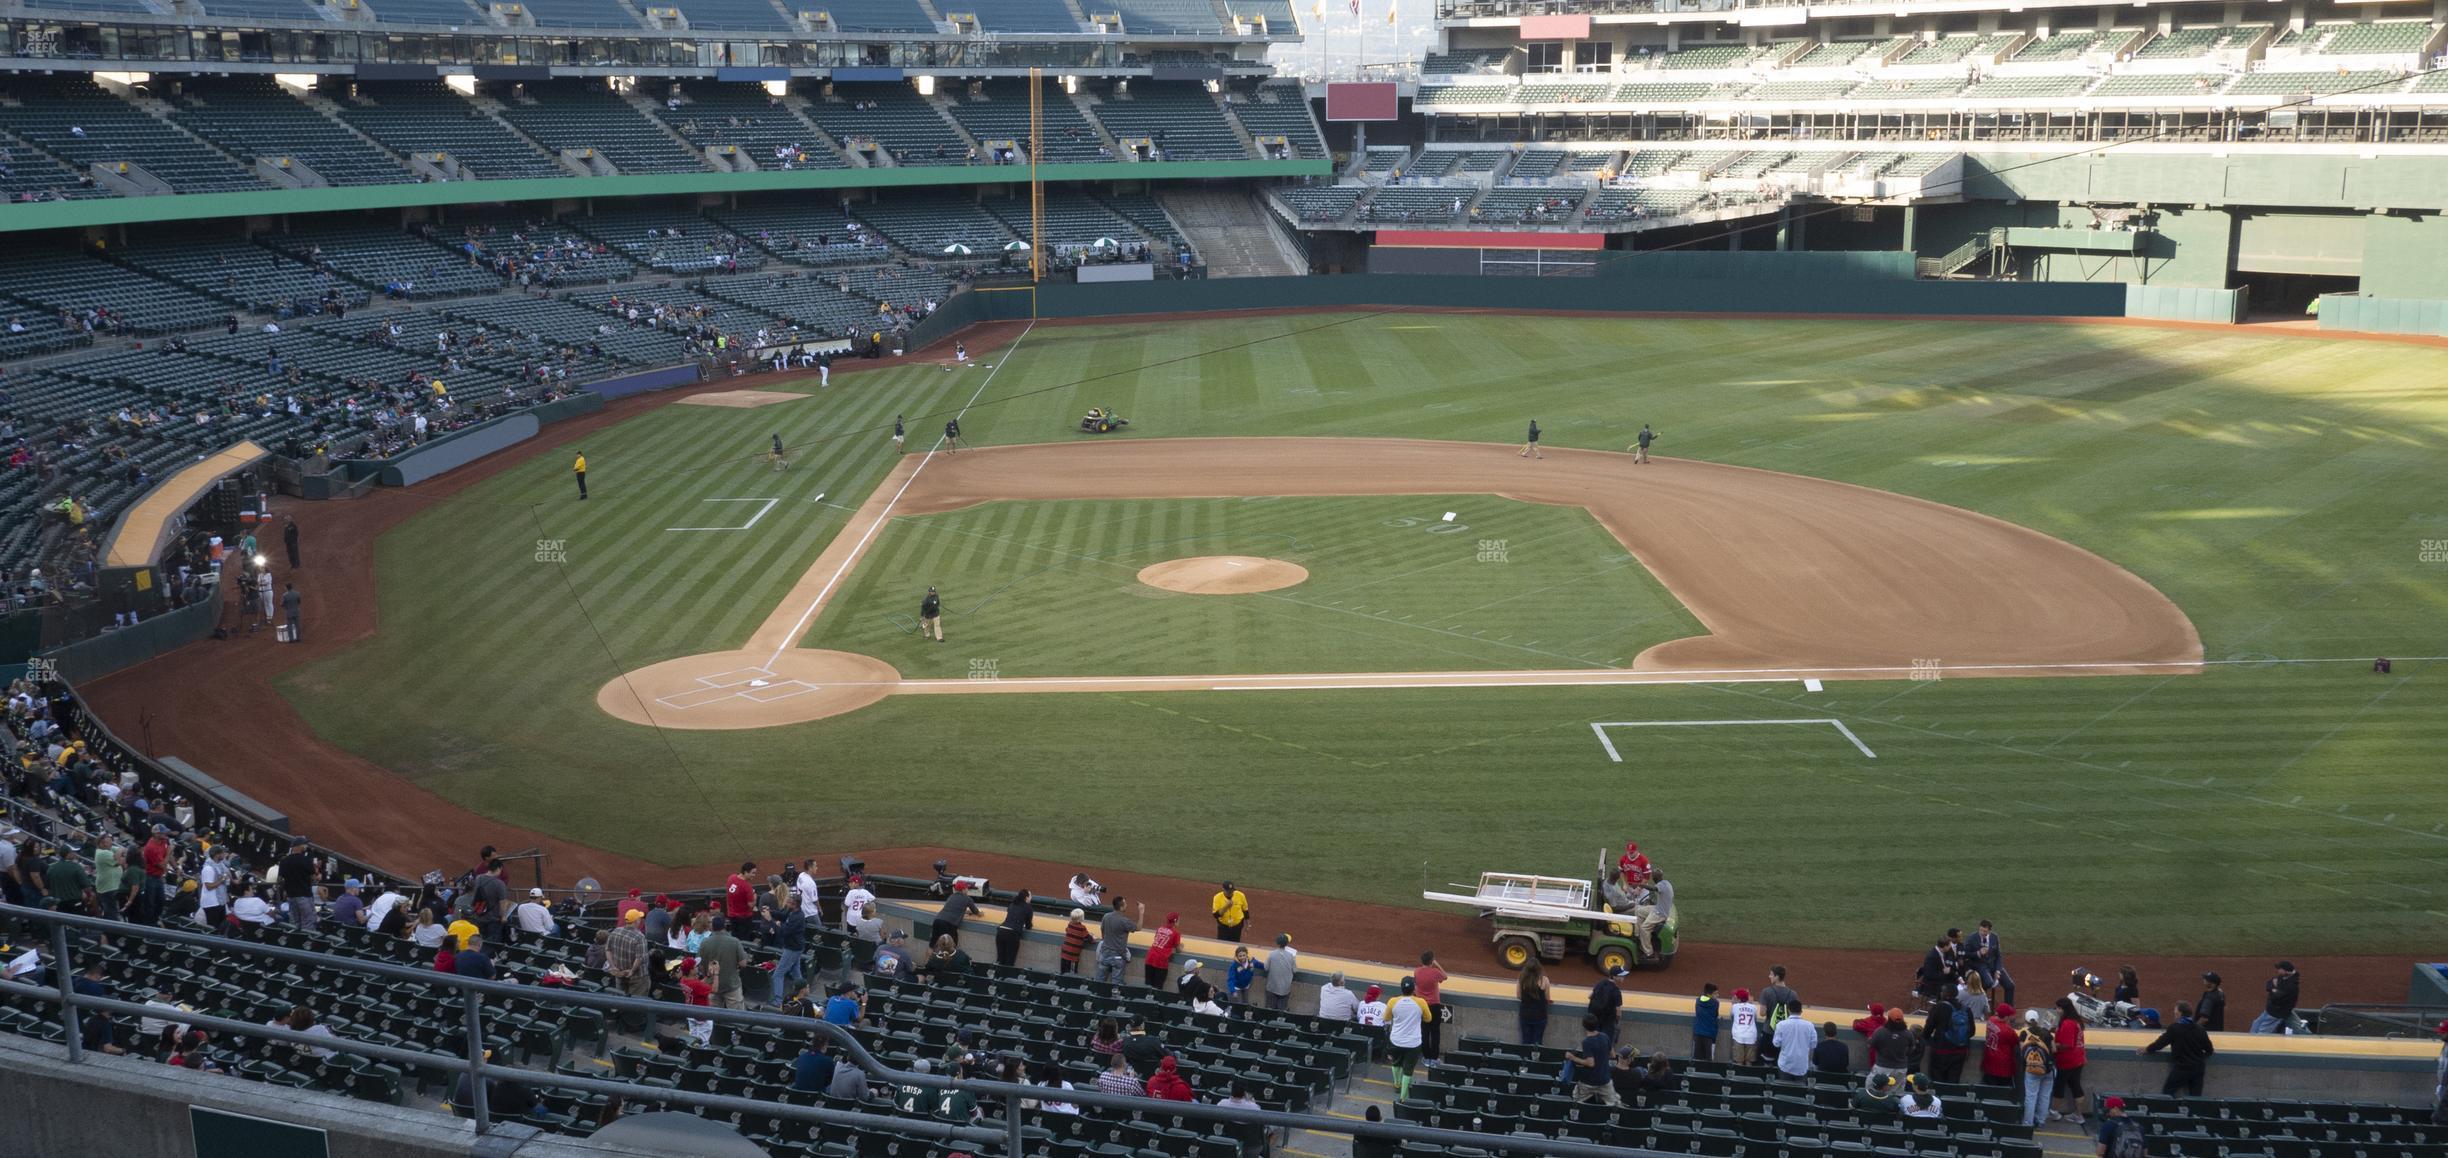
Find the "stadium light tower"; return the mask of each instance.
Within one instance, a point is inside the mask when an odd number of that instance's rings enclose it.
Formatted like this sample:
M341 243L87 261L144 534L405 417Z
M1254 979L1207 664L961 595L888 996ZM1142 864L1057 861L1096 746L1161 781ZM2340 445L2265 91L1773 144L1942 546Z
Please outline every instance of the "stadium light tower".
M1032 66L1029 72L1029 155L1031 202L1030 266L1032 287L1041 280L1044 231L1043 186L1038 170L1043 114L1042 68Z

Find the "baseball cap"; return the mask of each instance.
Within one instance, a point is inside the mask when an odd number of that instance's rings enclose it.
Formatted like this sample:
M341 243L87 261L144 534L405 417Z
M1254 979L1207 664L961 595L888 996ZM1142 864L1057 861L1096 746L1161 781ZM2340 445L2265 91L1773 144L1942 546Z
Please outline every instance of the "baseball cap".
M2123 1098L2115 1096L2108 1096L2101 1101L2101 1108L2103 1112L2113 1111L2125 1108L2126 1103Z
M540 887L530 888L528 895L533 898L541 898L545 896L544 890Z
M1184 963L1183 970L1185 975L1199 971L1202 967L1202 962L1196 959L1190 959ZM2444 1028L2448 1028L2448 1023L2444 1023Z
M2040 1010L2035 1009L2030 1009L2025 1011L2024 1016L2027 1023L2035 1025L2039 1024L2041 1020Z
M2275 968L2280 971L2289 972L2294 972L2296 968L2292 962L2287 960L2281 960L2276 963Z
M2443 1020L2439 1025L2435 1031L2439 1036L2448 1037L2448 1020Z
M2202 980L2212 984L2218 984L2222 982L2220 974L2214 971L2207 971L2202 974Z
M1888 1023L1899 1023L1903 1021L1903 1011L1899 1008L1890 1008L1885 1011L1884 1018Z
M887 939L890 941L900 941L905 940L907 935L904 931L898 930L894 930L888 934Z
M344 879L344 887L349 888L361 888L364 884L359 878L352 877Z
M1746 988L1738 988L1733 992L1734 999L1738 1002L1748 1001L1750 997L1750 991Z
M1628 967L1621 965L1617 965L1609 970L1608 976L1617 978L1628 976L1631 971Z

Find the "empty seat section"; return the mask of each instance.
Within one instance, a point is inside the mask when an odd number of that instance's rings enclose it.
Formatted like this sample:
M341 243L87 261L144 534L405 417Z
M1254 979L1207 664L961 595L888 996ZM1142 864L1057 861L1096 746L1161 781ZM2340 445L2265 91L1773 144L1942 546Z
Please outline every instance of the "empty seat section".
M681 145L662 127L600 81L571 79L532 83L495 93L502 104L504 119L548 149L567 151L593 150L622 174L692 172L706 168L697 155Z
M130 166L161 180L180 193L261 191L268 187L241 164L131 104L85 76L20 77L0 79L0 128L84 171L86 166Z
M620 209L564 219L562 225L608 244L649 268L673 272L734 272L759 268L764 260L760 251L729 229L689 212L655 209Z
M965 0L946 0L941 8L948 16L954 12L966 11L975 16L980 29L988 32L1058 34L1077 34L1082 24L1065 0Z
M646 0L640 7L653 8L668 4L682 11L691 31L741 31L792 34L799 30L771 0Z
M1228 108L1253 138L1281 135L1291 143L1294 157L1302 159L1327 158L1328 152L1310 106L1299 82L1270 82L1261 85L1249 96L1237 98Z
M1246 160L1248 153L1212 96L1200 82L1134 80L1127 93L1107 92L1091 111L1118 140L1145 139L1153 141L1164 160Z
M333 225L305 227L291 232L264 235L259 241L283 252L322 263L359 284L395 297L428 298L488 292L502 288L503 282L479 262L440 243L409 233L375 227Z
M1448 222L1458 219L1476 193L1476 189L1464 188L1393 186L1378 190L1361 212L1362 220L1379 222Z
M915 165L965 164L969 147L958 131L907 83L836 84L830 97L810 102L816 122L849 148L879 147L887 151L898 164Z
M833 149L823 133L797 114L788 104L756 84L689 81L683 88L674 109L659 90L650 106L654 116L699 148L734 145L759 168L846 168L848 163ZM787 159L776 151L792 150Z
M926 33L936 31L936 26L916 0L785 0L786 5L799 12L822 11L829 13L834 29L841 32L888 32Z
M569 171L439 82L357 82L353 96L339 106L344 120L398 154L438 153L450 158L478 179L540 178L569 176Z
M328 185L343 186L406 182L410 176L394 158L296 97L268 76L239 76L223 78L185 77L170 98L178 123L241 159L249 161L295 159Z
M911 252L928 258L941 255L958 245L981 257L997 255L1018 238L969 196L958 193L928 193L854 205L854 213L871 228Z
M1150 35L1187 35L1220 33L1227 30L1216 0L1080 0L1084 11L1094 20L1102 13L1119 14L1125 34Z
M1020 151L1015 159L1025 163L1032 131L1028 83L1025 79L999 79L982 82L974 92L964 92L951 109L954 117L972 137L984 145L1001 139L1016 142ZM1047 163L1094 162L1105 158L1106 151L1097 132L1058 84L1044 83L1041 89L1038 129L1041 142L1038 160Z
M1366 187L1354 185L1334 185L1330 186L1287 186L1274 192L1301 220L1323 222L1341 220L1349 214Z
M1565 185L1549 188L1499 188L1484 194L1471 212L1472 220L1506 224L1555 223L1568 220L1577 210L1589 191L1578 186Z

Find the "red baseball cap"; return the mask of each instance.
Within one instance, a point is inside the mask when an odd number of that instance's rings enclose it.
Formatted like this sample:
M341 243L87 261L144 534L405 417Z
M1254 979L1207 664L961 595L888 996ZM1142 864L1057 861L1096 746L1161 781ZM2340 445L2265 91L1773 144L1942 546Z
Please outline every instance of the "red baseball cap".
M2124 1109L2127 1104L2123 1098L2115 1096L2109 1096L2101 1100L2101 1107L2103 1112L2107 1112Z
M2448 1020L2443 1020L2439 1025L2435 1031L2439 1036L2448 1037Z

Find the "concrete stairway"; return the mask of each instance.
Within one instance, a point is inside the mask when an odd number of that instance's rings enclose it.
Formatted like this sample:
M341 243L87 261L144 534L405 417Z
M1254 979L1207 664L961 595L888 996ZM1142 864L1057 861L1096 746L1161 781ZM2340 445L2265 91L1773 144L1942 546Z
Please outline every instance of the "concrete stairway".
M1207 266L1209 277L1287 276L1308 273L1306 259L1288 241L1251 192L1235 189L1187 189L1159 192L1158 197Z

